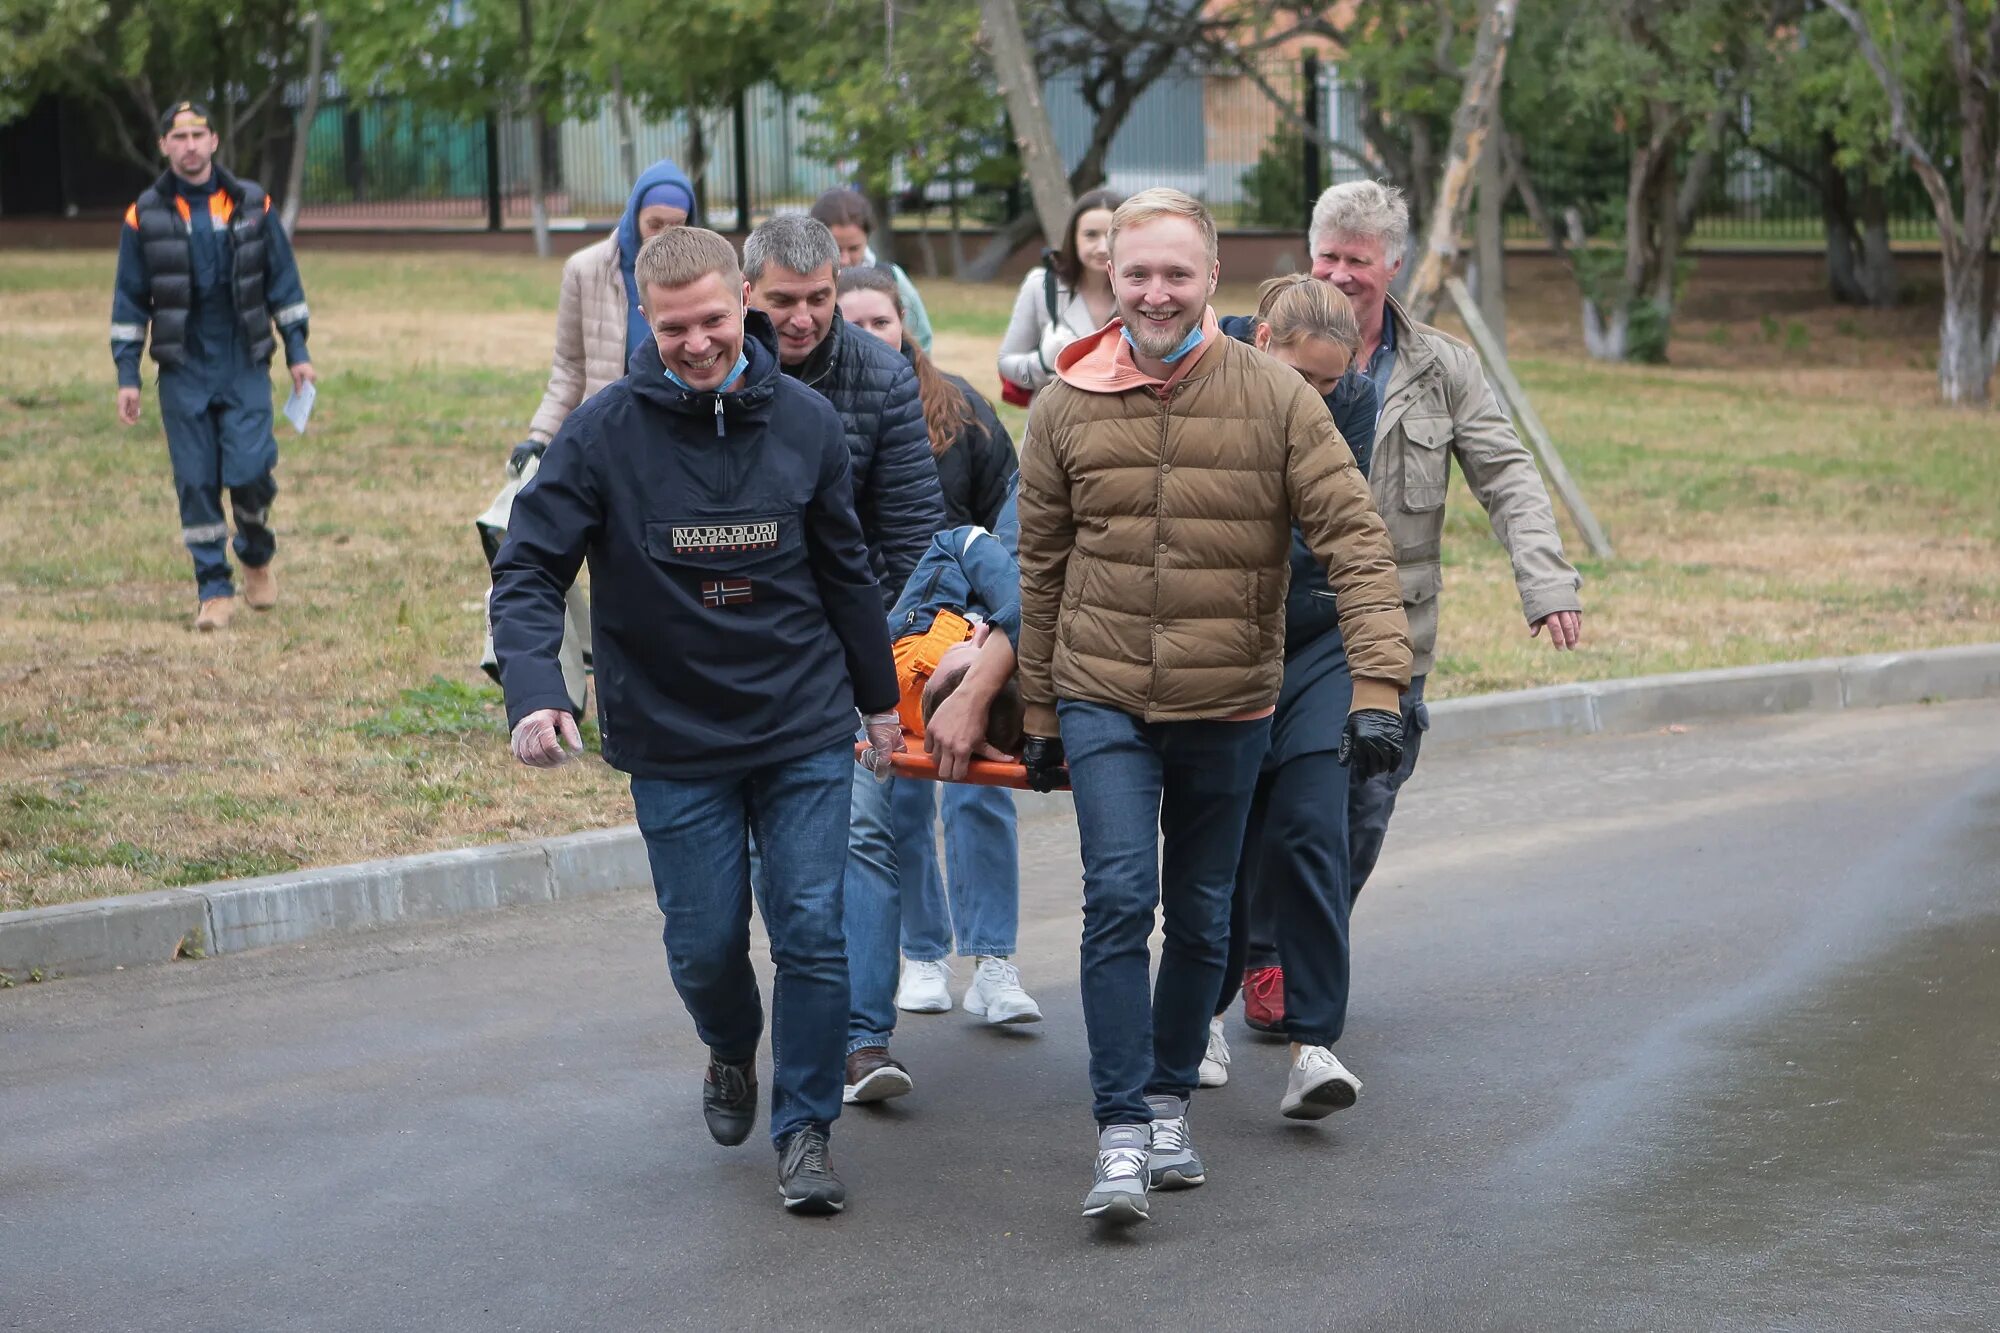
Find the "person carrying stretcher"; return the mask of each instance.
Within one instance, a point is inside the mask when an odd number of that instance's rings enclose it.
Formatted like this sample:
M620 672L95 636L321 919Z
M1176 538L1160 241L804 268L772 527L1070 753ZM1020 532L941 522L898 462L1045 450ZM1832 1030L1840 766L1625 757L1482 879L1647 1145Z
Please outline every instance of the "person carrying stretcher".
M897 780L857 785L851 823L844 911L852 987L845 1101L864 1104L901 1096L914 1087L909 1071L887 1051L895 1027L902 889L938 872L932 829L938 790L929 779L1026 786L1019 758L1024 710L1014 676L1014 644L1019 632L1019 587L1014 552L1017 528L1011 494L998 520L996 533L971 524L937 533L889 616L907 754L894 756ZM1034 1023L1042 1016L1010 959L1018 926L1018 847L1010 838L992 845L978 868L981 892L963 892L969 867L949 877L953 925L961 952L976 958L975 978L963 1002L967 1012L999 1025Z

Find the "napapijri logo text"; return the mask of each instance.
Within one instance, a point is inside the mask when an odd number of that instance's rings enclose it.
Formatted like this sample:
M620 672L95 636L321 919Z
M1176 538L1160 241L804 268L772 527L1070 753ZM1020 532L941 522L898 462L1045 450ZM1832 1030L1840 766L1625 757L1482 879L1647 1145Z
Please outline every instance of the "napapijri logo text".
M773 521L682 526L673 526L672 541L676 552L703 552L774 549L778 542L778 523Z

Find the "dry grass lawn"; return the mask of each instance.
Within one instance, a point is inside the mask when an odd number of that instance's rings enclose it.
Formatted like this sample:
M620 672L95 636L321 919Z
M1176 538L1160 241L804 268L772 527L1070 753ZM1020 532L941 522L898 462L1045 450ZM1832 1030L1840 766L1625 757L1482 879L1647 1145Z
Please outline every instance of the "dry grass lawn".
M527 259L347 256L306 250L322 394L309 437L281 425L280 608L211 637L189 631L194 596L154 403L136 430L117 428L105 336L110 255L0 254L0 742L0 909L40 905L155 887L610 825L631 817L621 779L596 761L538 774L508 763L497 695L475 668L485 570L472 527L540 395L559 268ZM1515 265L1511 328L1518 370L1620 549L1615 562L1586 562L1586 649L1560 658L1525 636L1504 556L1461 485L1452 492L1438 696L1586 678L2000 638L2000 419L1933 406L1931 303L1882 317L1825 306L1810 266L1778 259L1699 266L1669 368L1600 367L1582 359L1569 292L1545 263ZM930 284L944 363L988 386L1010 290ZM1247 288L1229 288L1218 308L1245 309Z

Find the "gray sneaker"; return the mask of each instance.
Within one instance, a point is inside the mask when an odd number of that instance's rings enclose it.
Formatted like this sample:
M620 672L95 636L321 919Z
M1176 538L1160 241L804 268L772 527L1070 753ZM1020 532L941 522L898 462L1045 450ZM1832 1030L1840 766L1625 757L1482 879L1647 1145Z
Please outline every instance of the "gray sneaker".
M1153 1095L1146 1098L1153 1115L1148 1163L1150 1186L1155 1189L1168 1190L1198 1187L1205 1181L1204 1167L1192 1143L1187 1120L1188 1104L1184 1099L1162 1095Z
M1123 1225L1146 1220L1149 1214L1147 1189L1148 1131L1146 1126L1120 1125L1100 1130L1093 1185L1083 1204L1083 1215L1114 1225Z

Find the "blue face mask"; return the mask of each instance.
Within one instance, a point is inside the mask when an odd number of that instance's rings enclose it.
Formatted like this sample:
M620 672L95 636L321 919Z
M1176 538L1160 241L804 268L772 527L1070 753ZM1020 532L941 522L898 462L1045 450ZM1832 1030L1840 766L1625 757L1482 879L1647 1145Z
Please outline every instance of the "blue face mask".
M1186 336L1172 353L1160 359L1170 365L1176 363L1200 345L1204 336L1199 322ZM1139 350L1129 328L1121 326L1121 332L1128 345L1132 346L1135 352Z
M712 392L726 392L741 376L747 368L748 362L747 354L739 350L739 355L729 376L720 387ZM672 383L688 392L705 392L700 390L696 390L671 370L663 366L663 372Z

